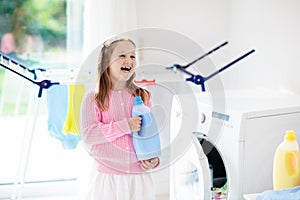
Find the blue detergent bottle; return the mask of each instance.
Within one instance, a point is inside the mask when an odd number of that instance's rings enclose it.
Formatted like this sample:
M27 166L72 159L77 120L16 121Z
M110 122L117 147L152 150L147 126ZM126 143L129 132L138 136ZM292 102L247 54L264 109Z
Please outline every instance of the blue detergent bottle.
M133 132L133 143L134 147L137 157L138 160L147 160L161 155L160 137L158 132L158 128L154 117L151 111L148 107L144 105L143 101L140 96L135 96L137 97L134 97L132 113L132 117L141 116L142 120L141 128L139 132Z

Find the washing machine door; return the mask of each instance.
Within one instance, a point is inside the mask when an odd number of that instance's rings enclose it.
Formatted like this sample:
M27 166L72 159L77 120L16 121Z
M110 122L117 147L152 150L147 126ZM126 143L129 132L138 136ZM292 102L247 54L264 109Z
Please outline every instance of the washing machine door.
M199 190L203 190L202 193L204 195L200 195L200 197L203 196L203 199L211 199L212 193L211 194L212 182L212 173L207 157L204 152L198 138L195 136L193 136L193 143L195 151L196 151L195 158L199 161L200 165L201 166L199 166L201 170L198 175L199 175L199 180L203 179L201 180L203 181L199 181L199 183L202 182L202 185L199 185L201 189Z
M172 178L173 188L171 188L172 194L171 199L181 200L182 199L201 200L220 199L227 199L228 188L227 177L223 158L218 150L208 139L204 134L194 133L192 139L192 143L182 157L173 165L172 170Z
M211 194L212 181L211 176L211 171L209 167L208 159L203 151L200 143L197 137L193 136L192 142L190 146L182 157L173 164L171 170L171 194L170 199L175 200L189 199L190 200L202 200L211 199L212 195Z

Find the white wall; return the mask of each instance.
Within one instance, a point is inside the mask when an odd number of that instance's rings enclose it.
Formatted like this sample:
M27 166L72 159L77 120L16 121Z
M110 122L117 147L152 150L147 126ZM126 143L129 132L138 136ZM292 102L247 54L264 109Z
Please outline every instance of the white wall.
M300 81L298 77L300 73L300 61L298 58L300 43L300 1L296 0L280 1L282 0L257 0L247 1L231 0L230 15L230 40L233 44L232 49L232 54L236 54L246 47L254 47L256 50L255 56L245 62L242 68L238 68L237 72L238 78L235 82L240 88L262 86L274 89L278 89L289 90L300 94Z
M300 1L296 0L290 0L286 1L278 0L254 0L250 1L228 0L219 1L215 0L206 1L204 0L192 0L188 1L176 0L166 0L162 1L156 0L149 1L145 0L137 0L137 22L138 28L147 27L155 27L173 30L185 35L195 41L207 51L224 41L229 41L228 46L211 56L217 67L221 67L246 52L253 48L257 51L252 55L221 74L224 86L227 89L266 88L278 90L288 90L300 94L300 80L298 77L300 73L300 60L296 58L299 53L300 39Z
M165 1L155 0L150 1L144 0L137 0L137 19L138 27L155 27L169 29L180 32L188 37L190 37L204 47L210 47L216 45L220 41L227 40L228 36L229 8L228 0L219 1L215 0L205 1L207 0L191 0L187 1L177 0L163 0Z

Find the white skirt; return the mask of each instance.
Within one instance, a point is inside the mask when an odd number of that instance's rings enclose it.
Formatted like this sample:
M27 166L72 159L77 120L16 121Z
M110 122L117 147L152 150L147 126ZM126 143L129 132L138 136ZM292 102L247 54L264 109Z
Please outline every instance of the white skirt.
M85 200L155 200L155 188L154 183L152 177L150 173L129 175L124 175L108 174L97 172L91 181L89 185L88 192Z

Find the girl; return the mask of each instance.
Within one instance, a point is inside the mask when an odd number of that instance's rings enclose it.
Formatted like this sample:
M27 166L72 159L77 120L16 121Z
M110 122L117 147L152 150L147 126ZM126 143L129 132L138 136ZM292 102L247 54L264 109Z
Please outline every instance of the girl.
M105 42L102 48L99 56L98 71L98 87L96 92L88 93L83 101L81 111L81 118L82 138L84 143L88 149L91 156L96 160L97 174L92 181L89 189L88 200L98 200L102 199L109 200L128 200L155 199L154 185L150 173L143 173L146 171L159 166L160 158L155 158L138 162L133 146L132 139L132 132L140 130L141 122L141 117L131 117L132 106L134 96L141 96L147 106L151 108L150 94L148 91L139 87L134 84L135 72L136 65L135 44L131 39L120 38L109 42Z

